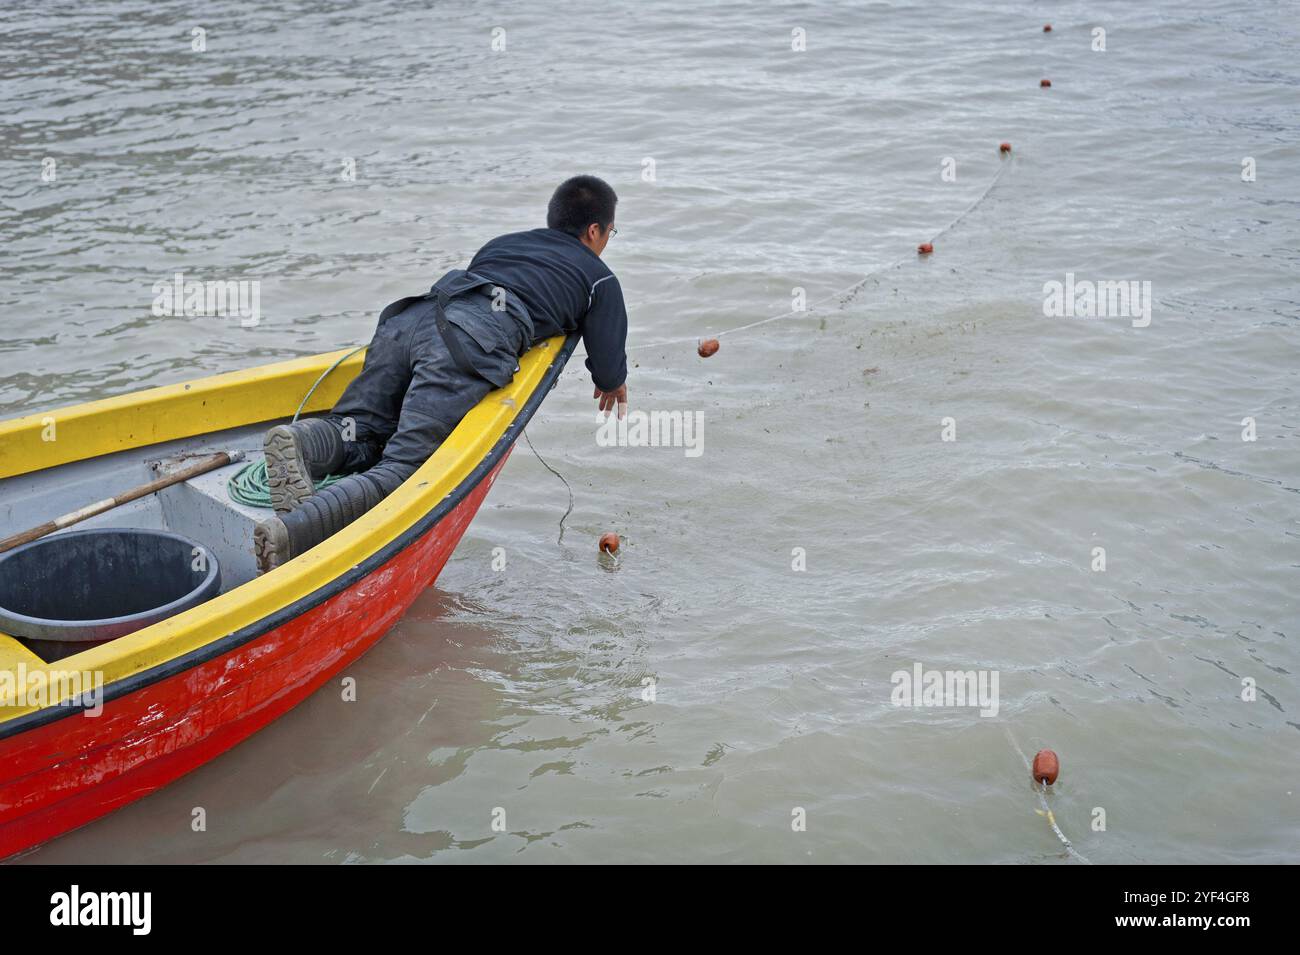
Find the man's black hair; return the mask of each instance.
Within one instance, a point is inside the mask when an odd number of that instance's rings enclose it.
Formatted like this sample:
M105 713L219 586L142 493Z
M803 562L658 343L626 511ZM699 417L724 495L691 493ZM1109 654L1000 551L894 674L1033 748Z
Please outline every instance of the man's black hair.
M605 181L591 175L579 175L567 180L558 187L549 202L547 214L547 227L578 237L584 236L590 224L597 223L603 232L610 227L614 220L617 197L614 191Z

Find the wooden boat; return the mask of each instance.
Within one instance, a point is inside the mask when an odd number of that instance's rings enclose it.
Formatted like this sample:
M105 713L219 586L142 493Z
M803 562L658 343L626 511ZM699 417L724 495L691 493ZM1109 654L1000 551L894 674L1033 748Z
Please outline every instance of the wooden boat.
M11 636L0 634L0 859L31 848L146 795L222 753L291 708L358 658L400 618L418 594L434 582L499 473L516 439L556 380L577 342L574 336L544 340L523 356L512 383L484 398L417 472L375 509L310 551L260 577L251 552L253 526L269 513L231 502L224 486L237 464L195 478L77 525L163 529L185 535L210 548L220 561L224 592L191 610L50 663ZM340 352L274 364L0 422L0 538L146 480L194 455L235 448L258 454L261 432L272 422L289 418L320 376L347 354ZM321 380L303 413L327 411L362 365L357 353ZM81 687L68 675L97 673L102 680L102 713L93 717L68 702Z

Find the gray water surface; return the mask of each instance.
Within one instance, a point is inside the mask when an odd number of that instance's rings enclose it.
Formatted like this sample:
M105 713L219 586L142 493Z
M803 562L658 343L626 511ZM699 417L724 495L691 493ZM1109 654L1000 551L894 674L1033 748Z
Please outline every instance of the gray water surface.
M1 12L0 414L23 413L365 342L383 305L425 288L497 233L541 225L551 189L577 171L602 175L619 191L618 234L605 253L629 300L632 408L702 414L704 447L599 447L589 381L576 358L528 431L536 448L573 486L575 508L556 543L568 493L521 442L436 587L355 667L357 703L332 685L235 750L162 791L26 857L37 862L659 861L1073 863L1041 816L1021 755L1050 746L1063 765L1049 802L1063 831L1093 863L1295 862L1298 850L1300 470L1297 425L1300 313L1300 12L1293 2L696 4L671 1L493 5L402 2L190 3L7 3ZM260 280L262 322L152 315L153 285L180 271L195 279ZM1078 279L1151 282L1151 321L1045 317L1044 282ZM923 668L998 673L999 711L891 705L892 673ZM797 288L819 307L729 335L706 362L694 341L789 311ZM619 565L597 559L595 539L610 529L624 536ZM191 831L193 808L206 809L207 831Z

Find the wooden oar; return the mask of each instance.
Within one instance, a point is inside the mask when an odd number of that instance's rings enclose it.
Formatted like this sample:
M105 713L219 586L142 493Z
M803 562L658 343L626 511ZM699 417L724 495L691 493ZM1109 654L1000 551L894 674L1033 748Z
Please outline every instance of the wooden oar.
M242 460L245 456L241 450L220 452L195 462L175 472L112 497L101 500L30 529L0 540L0 554L122 505L157 492L168 487Z

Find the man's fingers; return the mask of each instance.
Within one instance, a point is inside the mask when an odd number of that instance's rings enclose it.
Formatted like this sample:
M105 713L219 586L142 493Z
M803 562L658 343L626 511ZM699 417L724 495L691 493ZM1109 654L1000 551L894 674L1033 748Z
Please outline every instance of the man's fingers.
M626 416L627 400L627 390L625 385L612 392L605 392L596 387L593 397L598 400L598 409L607 415L617 408L618 418L622 419Z

